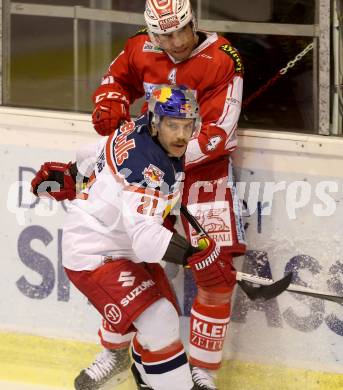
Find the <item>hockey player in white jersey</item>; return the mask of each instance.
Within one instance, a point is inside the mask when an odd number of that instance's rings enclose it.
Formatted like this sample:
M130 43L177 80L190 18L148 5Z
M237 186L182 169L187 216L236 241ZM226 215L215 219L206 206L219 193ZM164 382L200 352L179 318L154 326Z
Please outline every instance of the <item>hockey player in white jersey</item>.
M84 294L112 328L121 335L135 330L132 349L134 363L133 372L139 388L165 390L182 390L199 389L193 382L187 358L180 340L178 313L174 296L159 261L164 260L181 265L190 264L199 287L206 287L210 284L224 284L230 281L228 270L219 259L220 250L211 239L208 248L200 251L189 244L183 237L163 227L163 220L178 199L182 175L184 153L198 121L198 108L193 91L174 86L165 86L156 90L150 100L148 114L135 122L128 122L99 143L94 170L87 187L70 205L68 216L63 232L63 264L70 280ZM64 185L70 178L70 164L66 165L64 172L60 165ZM95 366L89 370L95 381L102 374ZM37 180L32 183L33 191L39 194L41 190ZM85 383L81 388L86 390L95 383ZM48 163L51 174L54 163ZM45 170L44 165L41 170L41 179Z

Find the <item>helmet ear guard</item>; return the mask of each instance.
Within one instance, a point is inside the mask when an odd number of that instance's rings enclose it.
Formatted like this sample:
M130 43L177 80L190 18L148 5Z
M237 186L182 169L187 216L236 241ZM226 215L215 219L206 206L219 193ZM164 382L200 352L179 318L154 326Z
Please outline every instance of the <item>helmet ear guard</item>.
M160 122L160 118L155 116L154 113L149 111L148 114L148 116L149 130L152 137L157 136L158 131L157 127L159 122Z

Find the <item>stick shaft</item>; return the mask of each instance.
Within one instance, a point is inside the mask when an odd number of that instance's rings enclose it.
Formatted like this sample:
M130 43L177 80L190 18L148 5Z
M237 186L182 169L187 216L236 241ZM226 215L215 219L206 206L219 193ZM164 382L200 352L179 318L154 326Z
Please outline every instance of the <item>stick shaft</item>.
M207 232L204 229L193 215L189 213L188 209L183 205L181 205L180 208L181 213L183 214L186 219L190 224L196 231L198 234L208 236Z

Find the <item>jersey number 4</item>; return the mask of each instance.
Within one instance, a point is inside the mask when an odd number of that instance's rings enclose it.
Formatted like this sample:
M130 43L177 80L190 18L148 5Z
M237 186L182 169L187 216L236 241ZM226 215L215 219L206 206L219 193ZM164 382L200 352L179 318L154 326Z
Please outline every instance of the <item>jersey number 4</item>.
M170 83L170 84L175 85L176 83L176 78L177 68L173 68L168 75L168 77L167 77Z

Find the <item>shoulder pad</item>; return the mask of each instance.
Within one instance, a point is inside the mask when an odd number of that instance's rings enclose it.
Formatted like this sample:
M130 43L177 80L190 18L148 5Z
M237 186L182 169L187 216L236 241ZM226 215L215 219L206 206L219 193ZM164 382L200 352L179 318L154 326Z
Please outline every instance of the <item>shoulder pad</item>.
M141 35L148 35L148 28L146 27L141 27L136 33L136 34L131 37L133 37Z
M219 49L226 53L232 59L234 63L235 72L238 73L243 74L244 72L244 68L243 63L240 56L238 52L234 47L229 44L224 44L220 46Z

